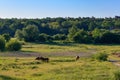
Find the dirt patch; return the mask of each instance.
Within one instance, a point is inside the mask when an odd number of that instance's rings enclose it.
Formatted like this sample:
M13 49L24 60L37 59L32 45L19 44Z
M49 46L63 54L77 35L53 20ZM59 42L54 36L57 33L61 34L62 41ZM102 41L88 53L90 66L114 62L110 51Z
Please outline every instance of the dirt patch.
M91 52L90 53L86 52L82 52L76 53L78 52L71 52L73 51L69 52L60 52L48 53L44 53L30 52L22 52L19 51L15 52L8 52L0 53L0 56L3 57L31 57L44 56L74 56L87 57L93 55L91 54L95 54Z
M38 53L26 52L3 52L5 53L0 53L0 56L3 57L33 57L40 56L40 54Z
M119 67L120 67L120 63L117 62L120 62L120 60L108 60L108 61L113 63L115 65Z

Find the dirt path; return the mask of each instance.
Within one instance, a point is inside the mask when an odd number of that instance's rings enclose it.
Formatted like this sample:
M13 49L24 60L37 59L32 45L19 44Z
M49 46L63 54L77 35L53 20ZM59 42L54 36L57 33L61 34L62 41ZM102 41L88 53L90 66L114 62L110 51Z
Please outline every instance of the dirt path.
M87 57L92 55L93 54L95 53L89 52L90 53L84 52L80 52L78 53L70 51L72 52L60 52L48 53L44 53L30 52L22 52L18 51L16 52L4 52L0 53L0 57L31 57L44 56L74 56Z
M33 57L40 56L40 54L39 53L31 52L2 52L1 54L0 52L0 57Z
M120 60L109 60L109 62L111 62L115 65L119 67L120 67L120 63L117 62L120 62Z

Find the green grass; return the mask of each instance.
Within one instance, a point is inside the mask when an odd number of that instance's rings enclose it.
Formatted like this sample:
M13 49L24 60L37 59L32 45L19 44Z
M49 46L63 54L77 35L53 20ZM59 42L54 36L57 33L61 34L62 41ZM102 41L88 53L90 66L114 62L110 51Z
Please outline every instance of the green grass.
M7 57L3 58L3 56L0 61L0 80L6 80L4 79L11 80L113 80L113 74L116 69L117 71L117 67L111 63L106 61L107 62L101 62L94 60L90 58L82 58L78 61L76 61L75 62L74 57L52 57L50 58L50 62L48 63L43 62L39 61L35 61L34 58L20 58L16 60L16 58L11 57Z
M23 51L22 55L27 54L24 52L33 53L30 55L36 54L36 53L41 55L46 56L50 58L50 62L49 63L45 62L37 61L36 62L35 57L28 57L30 56L22 57L24 56L20 57L19 56L18 54L16 57L0 57L0 80L114 80L114 73L119 69L120 69L119 67L112 63L107 61L103 62L97 61L89 56L95 53L104 52L108 54L110 54L109 57L109 59L118 60L120 60L118 57L111 55L111 53L116 52L120 52L120 46L118 45L105 45L81 44L75 44L71 43L65 44L42 44L28 43L23 46L21 51ZM80 60L76 61L75 60L75 55L79 55L78 54L81 56L84 55L90 57L80 57ZM18 53L19 54L22 52L6 52L5 55L12 54L13 55ZM1 54L3 55L5 53L0 53ZM119 61L118 63L120 63Z
M51 45L53 44L41 44L27 43L27 44L23 46L22 51L29 52L36 52L45 54L50 55L48 54L52 55L53 54L54 56L54 53L65 53L66 54L71 52L72 53L84 53L89 54L94 53L105 52L109 54L116 51L119 52L120 52L120 45L100 45L86 44L81 44L69 43L66 45L62 44L64 45L55 44Z

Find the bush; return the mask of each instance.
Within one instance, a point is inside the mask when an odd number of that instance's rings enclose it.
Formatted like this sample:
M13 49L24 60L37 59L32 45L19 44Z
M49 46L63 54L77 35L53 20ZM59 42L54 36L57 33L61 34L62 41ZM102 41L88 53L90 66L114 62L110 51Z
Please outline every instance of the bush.
M39 34L39 39L38 37L39 42L48 42L52 41L52 37L51 36L44 33L40 33L42 34Z
M53 39L56 40L64 40L68 37L64 34L57 34L53 36Z
M120 80L120 70L118 70L114 72L114 80Z
M6 44L5 40L1 35L0 37L0 51L4 51L5 49L5 44Z
M10 40L6 45L6 49L10 51L19 51L20 50L22 46L20 42L16 40Z
M6 33L2 35L6 41L7 43L9 41L11 37L10 36L10 35Z
M109 54L103 53L97 53L99 54L95 54L94 56L97 60L102 61L107 61L108 55Z

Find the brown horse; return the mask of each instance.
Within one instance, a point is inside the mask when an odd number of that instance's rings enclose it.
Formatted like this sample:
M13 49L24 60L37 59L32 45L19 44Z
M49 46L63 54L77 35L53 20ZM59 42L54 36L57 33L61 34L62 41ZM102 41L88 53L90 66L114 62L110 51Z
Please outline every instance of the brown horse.
M40 60L40 57L36 57L35 60Z
M45 62L49 62L49 58L47 58L40 56L42 57L38 57L34 60L40 60Z
M79 60L80 57L78 56L76 56L76 61Z
M40 56L40 60L44 61L45 62L49 62L49 58L41 57Z

